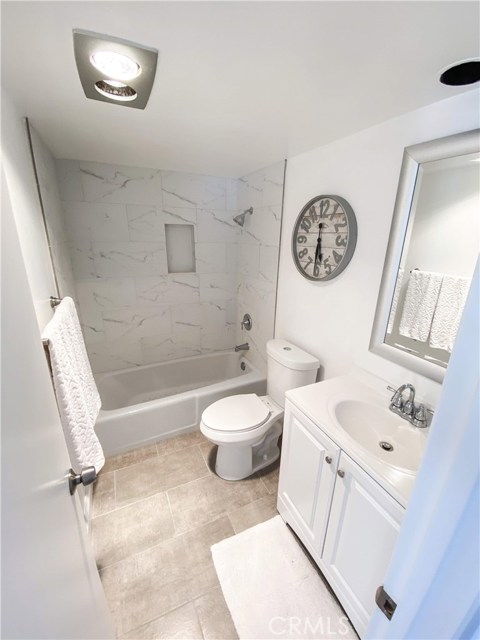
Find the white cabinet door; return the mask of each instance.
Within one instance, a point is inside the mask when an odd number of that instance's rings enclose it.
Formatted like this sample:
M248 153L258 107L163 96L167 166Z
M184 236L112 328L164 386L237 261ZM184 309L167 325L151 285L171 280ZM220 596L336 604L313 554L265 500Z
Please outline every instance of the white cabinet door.
M324 539L340 450L318 427L287 401L285 413L278 499L278 509L284 520L289 523L316 560L321 556Z
M321 564L322 569L345 609L360 636L364 636L370 618L375 608L375 593L378 586L382 585L394 547L404 513L403 507L387 494L387 492L342 451L340 458L332 504Z

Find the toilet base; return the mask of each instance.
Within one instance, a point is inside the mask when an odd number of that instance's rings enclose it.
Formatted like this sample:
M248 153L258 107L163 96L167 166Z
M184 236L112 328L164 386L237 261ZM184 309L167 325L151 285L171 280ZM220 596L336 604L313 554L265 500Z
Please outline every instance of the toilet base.
M282 432L282 423L277 421L267 433L263 441L253 446L247 446L218 444L218 446L215 469L216 474L224 480L233 481L241 480L246 478L263 468L270 465L278 459L280 452L278 445L278 440Z

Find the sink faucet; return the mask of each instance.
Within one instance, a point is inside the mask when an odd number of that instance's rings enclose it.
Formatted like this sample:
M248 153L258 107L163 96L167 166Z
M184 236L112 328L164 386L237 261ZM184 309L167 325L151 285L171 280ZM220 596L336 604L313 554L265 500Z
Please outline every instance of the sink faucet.
M247 343L243 343L243 344L235 346L235 352L244 351L248 351L249 349L249 344Z
M415 387L409 383L406 383L395 389L389 386L388 390L394 392L389 407L390 410L408 421L413 425L420 428L428 427L427 412L428 411L423 404L415 404ZM407 400L404 400L403 394L406 389L410 392Z

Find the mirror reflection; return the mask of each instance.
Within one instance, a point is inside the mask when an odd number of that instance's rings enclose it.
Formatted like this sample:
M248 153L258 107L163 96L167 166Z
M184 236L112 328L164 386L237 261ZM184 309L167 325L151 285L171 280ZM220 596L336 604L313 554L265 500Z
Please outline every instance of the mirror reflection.
M392 303L385 335L385 343L446 368L452 350L479 250L478 222L480 154L476 153L428 162L423 162L419 166L405 240L396 279Z

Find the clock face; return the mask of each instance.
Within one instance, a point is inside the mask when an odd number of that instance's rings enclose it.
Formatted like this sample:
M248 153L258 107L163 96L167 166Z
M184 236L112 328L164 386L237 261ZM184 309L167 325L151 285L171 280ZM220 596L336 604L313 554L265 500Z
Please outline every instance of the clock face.
M346 200L338 196L323 195L312 199L302 209L295 224L292 240L292 249L294 261L297 268L303 276L310 280L317 281L326 281L334 278L345 269L352 257L355 249L357 237L357 225L355 215L352 208Z

